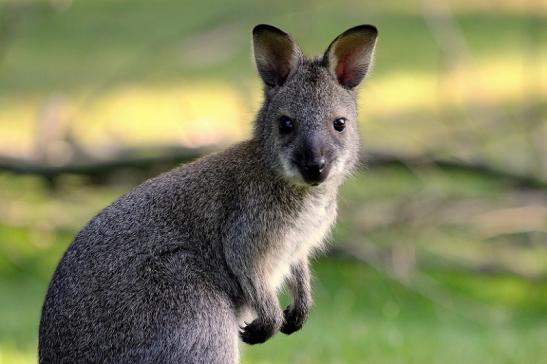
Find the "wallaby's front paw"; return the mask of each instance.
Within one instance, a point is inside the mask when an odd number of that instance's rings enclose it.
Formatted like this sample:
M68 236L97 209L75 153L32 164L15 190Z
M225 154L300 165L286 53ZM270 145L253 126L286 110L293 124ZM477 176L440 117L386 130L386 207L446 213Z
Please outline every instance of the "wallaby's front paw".
M307 312L288 306L284 311L284 322L280 330L283 334L289 335L301 329L304 323L307 318Z
M258 319L257 319L241 329L240 334L241 339L246 343L252 345L256 344L263 343L275 334L279 327L274 324L264 322Z

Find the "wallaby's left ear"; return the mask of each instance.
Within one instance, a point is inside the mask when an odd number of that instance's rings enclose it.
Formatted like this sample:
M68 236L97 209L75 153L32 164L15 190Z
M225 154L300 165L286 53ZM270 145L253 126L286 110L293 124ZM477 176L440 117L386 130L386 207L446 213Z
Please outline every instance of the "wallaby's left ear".
M373 59L375 46L378 33L377 29L371 25L361 25L352 28L339 35L329 46L324 54L323 61L325 65L336 80L345 88L351 89L357 86L367 74L370 69Z

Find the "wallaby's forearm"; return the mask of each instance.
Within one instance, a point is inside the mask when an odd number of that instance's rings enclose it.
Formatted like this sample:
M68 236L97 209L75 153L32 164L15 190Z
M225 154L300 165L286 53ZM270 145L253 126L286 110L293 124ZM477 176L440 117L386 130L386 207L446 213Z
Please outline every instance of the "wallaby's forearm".
M280 328L283 322L283 313L280 307L275 291L267 285L268 280L264 272L261 272L256 263L257 257L257 252L252 249L242 249L242 247L250 247L249 242L245 243L238 240L242 237L235 237L225 244L225 256L227 264L229 268L237 280L242 292L244 300L256 312L256 319L245 327L241 332L241 337L243 341L251 344L262 343L275 334Z
M305 310L309 310L312 304L311 287L309 265L307 256L291 266L290 275L288 282L289 289L293 298L293 302L292 307L298 309Z
M256 312L257 320L262 321L273 326L280 324L281 318L281 309L276 295L271 288L266 285L267 280L262 274L251 267L237 264L231 267L232 272L234 273L243 292L245 300L251 307Z
M282 332L286 334L290 334L300 329L307 318L311 309L312 304L311 287L309 265L307 256L291 266L289 280L288 278L287 284L293 298L293 302L284 312L284 323L281 329Z

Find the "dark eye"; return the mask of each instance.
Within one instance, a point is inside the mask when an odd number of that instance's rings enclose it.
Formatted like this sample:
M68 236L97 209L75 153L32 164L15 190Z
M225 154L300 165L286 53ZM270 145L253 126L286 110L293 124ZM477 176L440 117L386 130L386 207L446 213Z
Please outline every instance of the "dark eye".
M334 120L333 125L334 129L339 132L341 132L345 129L346 125L346 119L342 117Z
M286 116L281 116L279 120L279 130L281 134L287 134L291 133L294 129L294 121L290 118Z

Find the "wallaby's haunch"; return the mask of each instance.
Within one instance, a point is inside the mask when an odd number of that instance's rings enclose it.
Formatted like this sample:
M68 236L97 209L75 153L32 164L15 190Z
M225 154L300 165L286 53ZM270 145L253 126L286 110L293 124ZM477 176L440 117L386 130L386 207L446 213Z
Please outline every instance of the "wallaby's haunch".
M44 303L40 327L39 356L42 363L235 363L239 359L238 338L249 344L262 343L279 331L289 335L301 328L309 313L312 302L308 262L310 254L319 247L335 219L337 190L358 159L359 140L357 127L356 88L370 70L377 34L376 28L367 24L351 28L336 38L321 58L307 59L288 34L272 26L259 24L253 31L254 58L265 88L263 105L256 119L252 138L222 152L210 155L143 183L98 214L77 236L58 265ZM283 311L275 294L285 283L293 296L293 303Z

